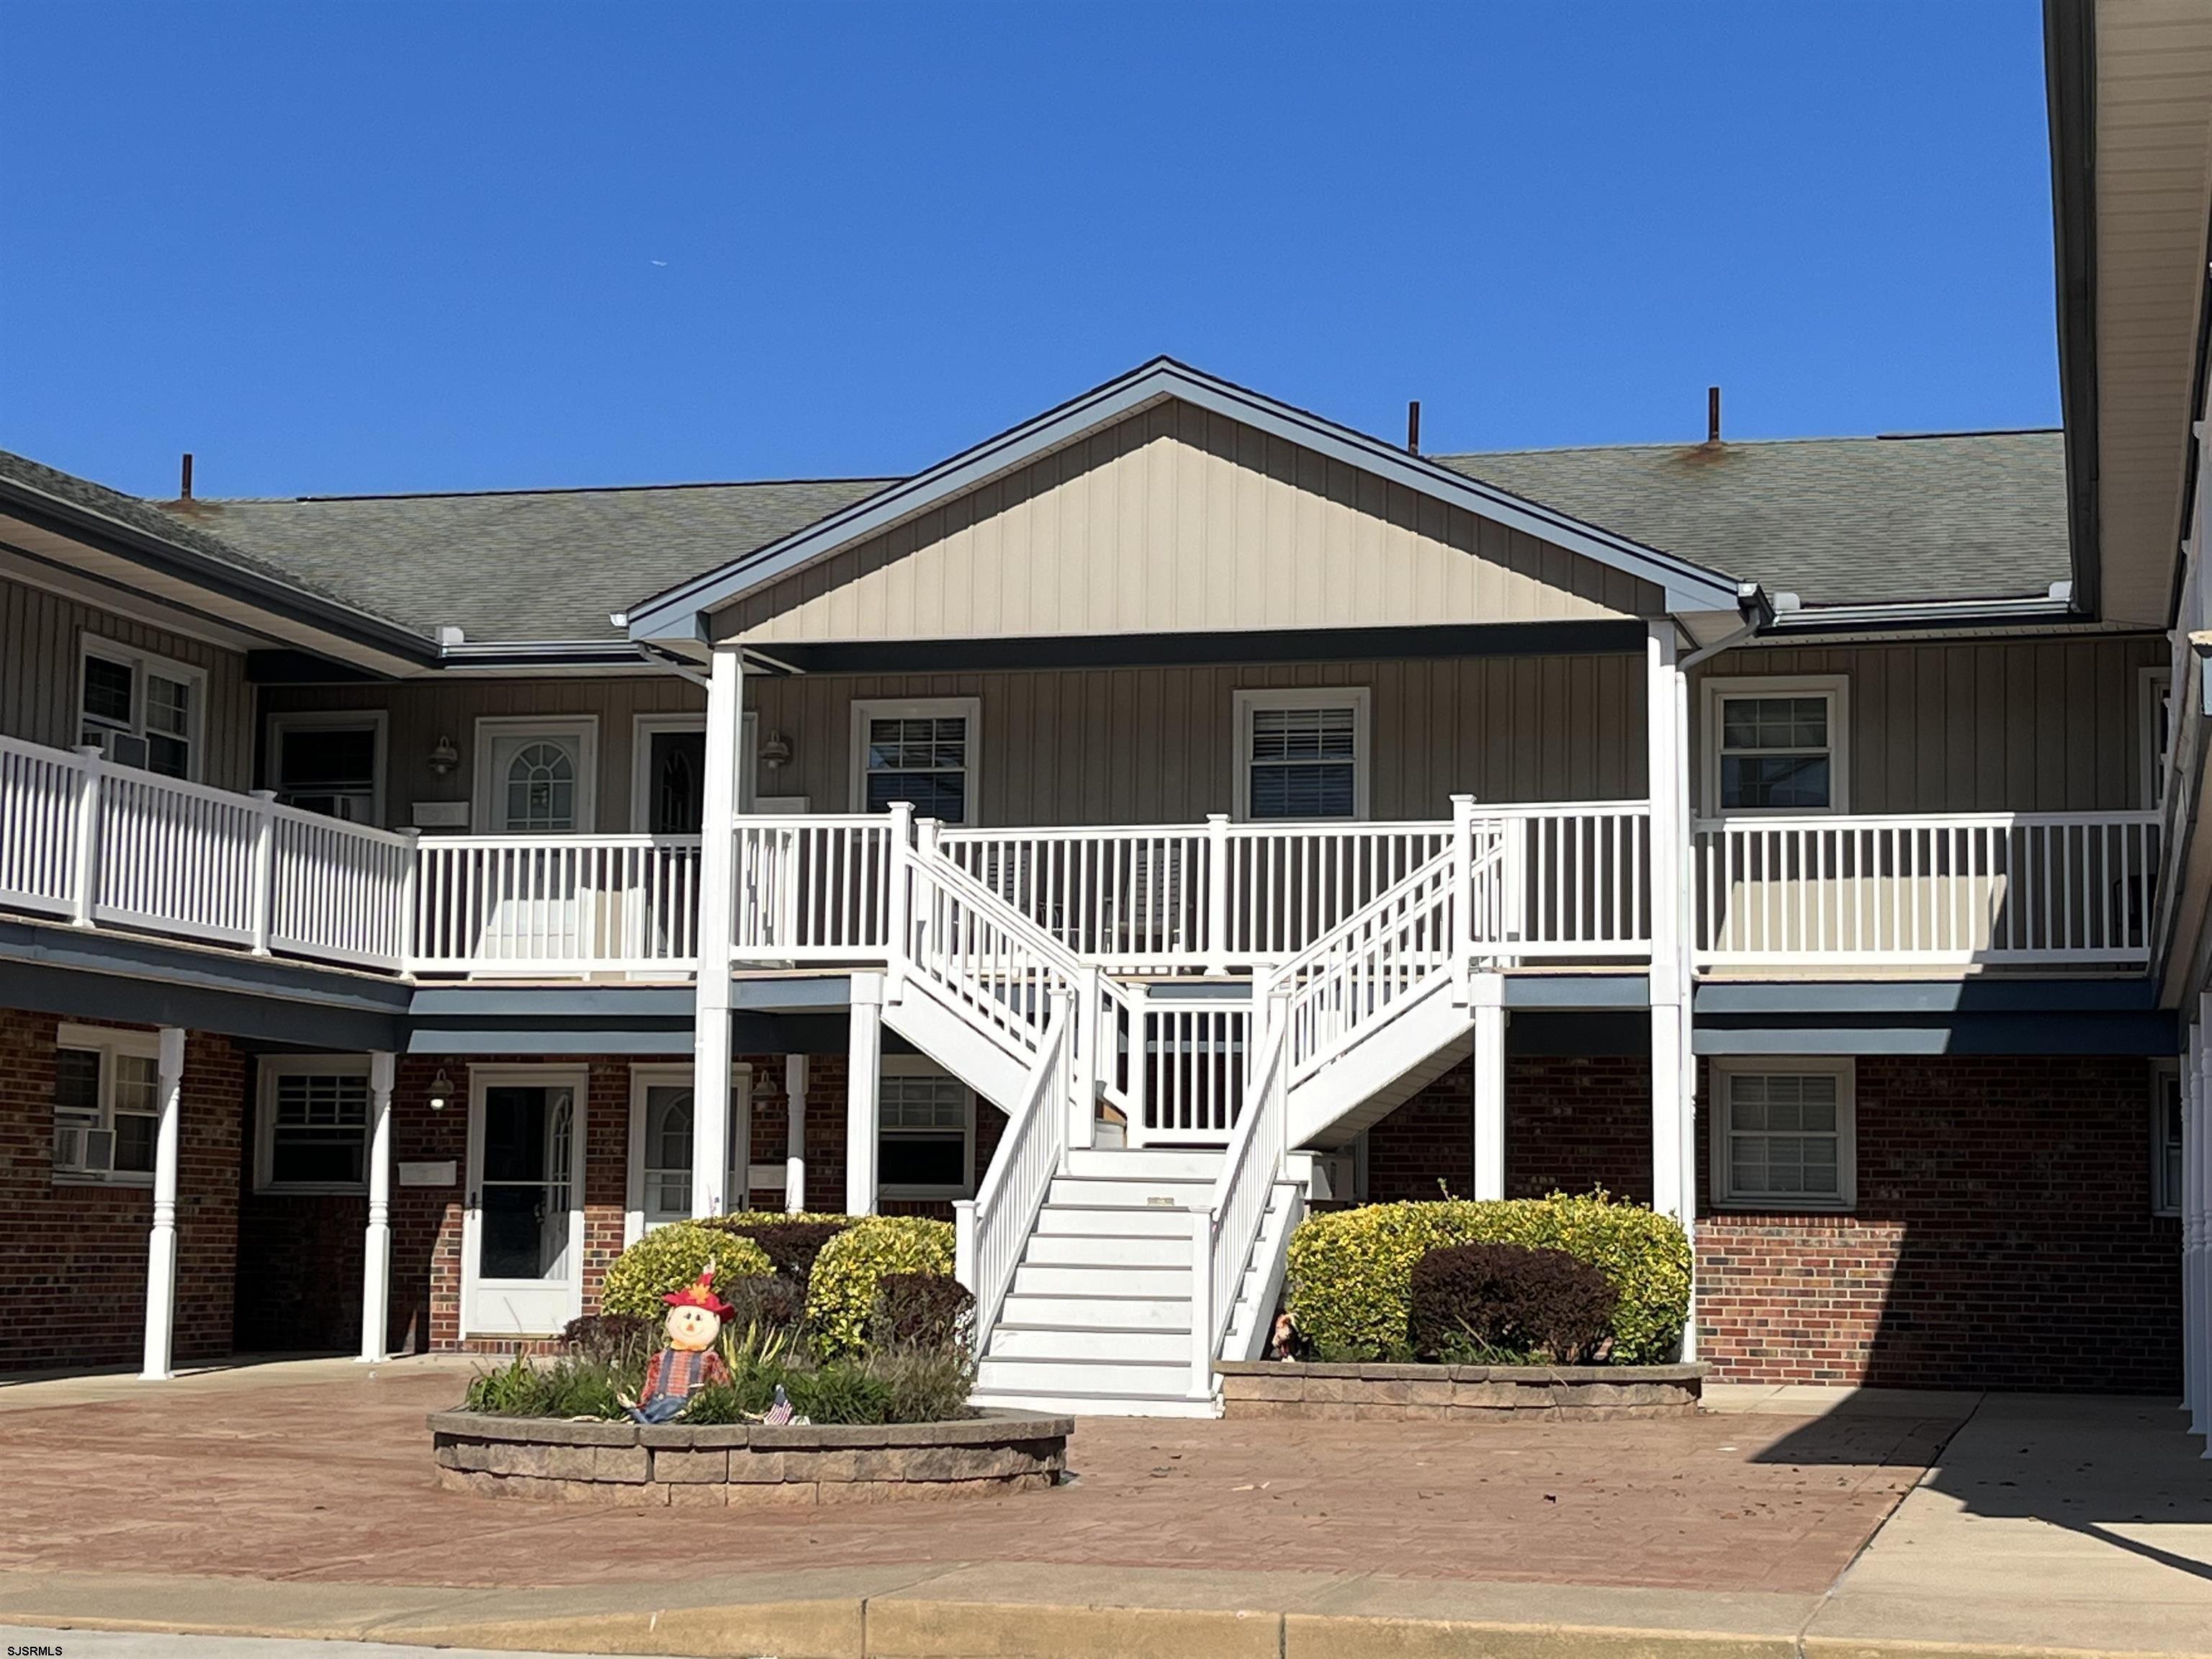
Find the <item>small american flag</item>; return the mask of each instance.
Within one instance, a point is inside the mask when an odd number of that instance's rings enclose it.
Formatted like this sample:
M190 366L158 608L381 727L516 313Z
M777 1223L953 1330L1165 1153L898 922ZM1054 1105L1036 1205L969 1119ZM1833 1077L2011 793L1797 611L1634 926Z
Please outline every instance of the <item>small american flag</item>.
M776 1387L773 1402L764 1413L762 1420L764 1425L790 1425L795 1414L783 1384Z

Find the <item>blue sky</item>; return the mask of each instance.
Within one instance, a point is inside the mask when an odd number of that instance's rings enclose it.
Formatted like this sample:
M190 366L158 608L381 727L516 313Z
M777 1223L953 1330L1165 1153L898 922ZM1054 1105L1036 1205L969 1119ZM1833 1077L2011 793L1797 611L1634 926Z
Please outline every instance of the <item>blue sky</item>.
M1734 437L2054 424L2057 393L2039 8L2030 0L1930 4L988 5L9 4L1 7L0 445L143 494L173 494L179 451L195 450L203 495L333 493L907 472L1162 351L1393 439L1418 396L1430 450L1701 439L1705 385L1722 382Z

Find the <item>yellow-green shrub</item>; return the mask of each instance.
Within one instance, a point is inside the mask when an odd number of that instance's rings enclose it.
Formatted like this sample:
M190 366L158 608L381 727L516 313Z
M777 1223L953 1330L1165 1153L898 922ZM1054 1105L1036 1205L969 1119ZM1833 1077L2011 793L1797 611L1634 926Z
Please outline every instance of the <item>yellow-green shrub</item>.
M607 1269L602 1290L601 1310L606 1313L638 1315L658 1321L665 1311L660 1297L694 1281L709 1260L716 1264L716 1281L725 1283L741 1278L769 1274L772 1270L768 1253L750 1239L720 1231L698 1221L681 1220L653 1229L617 1256Z
M1680 1224L1646 1208L1614 1201L1601 1190L1582 1197L1557 1194L1540 1200L1403 1201L1314 1215L1295 1230L1288 1248L1286 1303L1304 1338L1332 1354L1397 1355L1407 1348L1412 1267L1428 1250L1446 1245L1497 1243L1562 1249L1596 1267L1619 1291L1611 1358L1616 1363L1660 1364L1674 1354L1686 1319L1692 1268L1691 1248Z
M807 1316L816 1348L825 1358L857 1352L866 1346L867 1322L877 1300L879 1279L887 1274L919 1273L950 1276L955 1270L955 1229L951 1224L924 1217L864 1217L824 1244L814 1262L808 1290Z

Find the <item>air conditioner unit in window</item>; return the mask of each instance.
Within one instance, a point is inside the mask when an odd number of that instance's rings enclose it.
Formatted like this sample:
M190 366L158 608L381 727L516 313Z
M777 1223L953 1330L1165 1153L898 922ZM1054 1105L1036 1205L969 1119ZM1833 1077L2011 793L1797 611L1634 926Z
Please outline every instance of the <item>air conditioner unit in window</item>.
M102 729L98 732L97 737L104 758L118 765L142 769L146 766L148 753L147 739L143 736L120 731Z
M54 1133L52 1167L56 1174L107 1174L113 1170L115 1137L113 1130L71 1126L57 1126Z

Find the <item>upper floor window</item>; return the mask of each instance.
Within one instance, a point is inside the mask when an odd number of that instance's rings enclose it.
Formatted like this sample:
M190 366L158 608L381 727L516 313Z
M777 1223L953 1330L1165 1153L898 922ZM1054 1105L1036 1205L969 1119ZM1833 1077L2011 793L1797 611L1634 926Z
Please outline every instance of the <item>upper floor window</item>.
M155 1164L155 1132L159 1112L158 1037L150 1032L63 1025L58 1034L53 1095L52 1176L57 1182L108 1182L122 1184L149 1184Z
M369 1088L366 1060L357 1055L265 1060L262 1066L256 1144L256 1188L262 1191L356 1192L366 1190Z
M107 758L118 763L179 779L195 779L199 774L199 734L205 678L198 670L106 641L87 637L82 646L80 743L100 747Z
M1844 810L1846 691L1842 676L1798 678L1714 679L1705 684L1706 798L1720 813L1804 813Z
M2171 668L2156 667L2142 670L2139 678L2139 750L2142 769L2140 799L2145 810L2161 805L2171 737Z
M1713 1066L1715 1100L1711 1163L1714 1200L1720 1205L1778 1209L1849 1209L1855 1201L1855 1072L1848 1058L1778 1060L1719 1060Z
M934 818L951 825L975 822L979 704L973 697L890 702L854 702L855 811L884 811L898 800L912 803L917 817Z
M380 821L380 760L383 716L305 714L274 715L270 726L270 768L273 787L280 801L292 806L355 823L375 823Z
M1369 691L1363 686L1237 691L1235 695L1238 748L1235 805L1238 818L1251 821L1323 821L1362 819L1369 813Z

